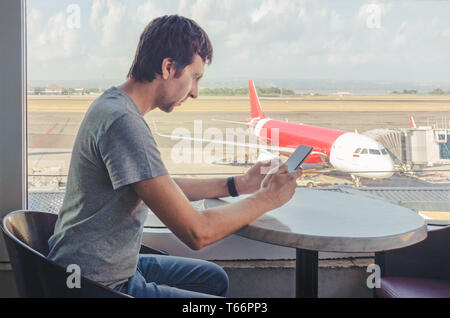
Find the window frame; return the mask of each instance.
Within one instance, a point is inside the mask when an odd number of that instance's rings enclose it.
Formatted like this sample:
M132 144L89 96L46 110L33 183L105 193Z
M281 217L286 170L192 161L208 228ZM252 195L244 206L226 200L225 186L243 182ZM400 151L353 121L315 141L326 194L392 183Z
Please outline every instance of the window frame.
M0 148L8 150L2 152L0 170L0 218L14 210L27 209L27 123L26 100L26 76L27 72L26 57L26 0L1 0L0 5L0 40L2 44L0 48L0 84L1 107L2 115L0 119ZM9 258L2 238L0 238L0 262L8 262Z

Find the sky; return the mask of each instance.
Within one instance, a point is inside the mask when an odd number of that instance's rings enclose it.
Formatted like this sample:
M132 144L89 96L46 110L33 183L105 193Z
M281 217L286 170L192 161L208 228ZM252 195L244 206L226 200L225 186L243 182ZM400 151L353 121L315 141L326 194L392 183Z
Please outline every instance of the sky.
M127 0L27 0L27 23L28 79L33 80L80 80L125 79L136 50L139 37L145 27L153 18L167 14L179 14L194 19L207 31L214 47L214 62L206 68L205 78L256 78L330 80L344 81L359 80L430 82L450 83L450 1L431 1L421 0L399 1L316 0L312 1L300 0Z

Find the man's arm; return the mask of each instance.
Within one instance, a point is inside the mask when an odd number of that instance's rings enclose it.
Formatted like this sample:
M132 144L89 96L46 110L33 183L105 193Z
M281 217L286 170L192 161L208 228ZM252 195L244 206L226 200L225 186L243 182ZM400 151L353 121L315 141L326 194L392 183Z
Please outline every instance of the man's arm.
M206 210L201 213L194 209L178 185L167 175L142 181L133 185L137 194L164 224L181 240L192 249L198 250L224 238L257 219L263 214L282 205L290 199L295 191L296 184L295 180L299 176L298 172L291 174L287 173L287 168L283 167L273 174L267 175L259 191L247 198L233 204Z
M191 201L195 201L204 199L221 198L230 196L227 185L227 178L201 179L177 178L173 178L174 182L178 185L187 198ZM247 173L240 175L234 177L236 189L239 194L250 194L259 190L262 181L265 176L265 174L276 166L279 166L279 161L275 160L273 161L259 162L252 167Z
M174 181L179 187L185 195L190 201L196 201L204 199L209 199L226 197L230 196L227 185L227 179L225 178L197 179L185 178L173 178ZM244 182L243 177L245 177L241 175L234 177L237 190L239 194L243 194L247 193L244 189Z

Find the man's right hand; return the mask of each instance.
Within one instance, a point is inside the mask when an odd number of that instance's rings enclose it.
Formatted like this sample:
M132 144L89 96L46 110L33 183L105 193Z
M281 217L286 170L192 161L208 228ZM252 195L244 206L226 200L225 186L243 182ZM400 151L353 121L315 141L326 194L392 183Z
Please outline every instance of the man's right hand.
M297 187L297 183L296 181L302 174L302 169L298 169L290 174L288 171L288 167L284 164L280 166L273 169L262 181L260 190L255 194L262 200L267 203L271 210L280 207L286 203L291 199L294 194Z

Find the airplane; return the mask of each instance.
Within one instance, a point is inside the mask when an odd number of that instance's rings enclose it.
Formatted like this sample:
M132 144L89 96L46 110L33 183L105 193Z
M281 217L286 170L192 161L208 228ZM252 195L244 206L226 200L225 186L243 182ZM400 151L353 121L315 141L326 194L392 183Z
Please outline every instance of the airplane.
M243 145L235 142L167 135L156 132L159 136L172 138L172 140L183 139L206 142L235 145L261 149L266 156L265 158L258 157L258 161L272 159L266 155L268 149L288 157L300 145L306 145L315 148L310 156L306 159L305 163L321 164L325 166L329 166L339 171L349 173L357 185L360 184L360 177L375 179L382 179L391 177L394 173L394 163L386 148L373 139L362 134L315 126L271 119L263 113L253 80L249 80L249 89L251 112L251 117L244 122L221 120L217 121L246 125L255 137L270 147L250 144Z
M330 165L337 170L350 173L353 177L361 177L378 179L389 178L394 174L394 164L388 152L380 143L369 137L358 133L347 132L339 130L270 119L266 117L262 110L253 81L249 79L249 89L251 109L251 118L247 119L246 121L255 136L259 136L264 140L264 136L260 136L262 130L266 129L267 138L270 142L270 135L273 129L278 129L278 144L274 145L283 148L290 148L292 153L299 145L306 145L314 148L313 152L305 161L305 163L321 163L326 165Z

